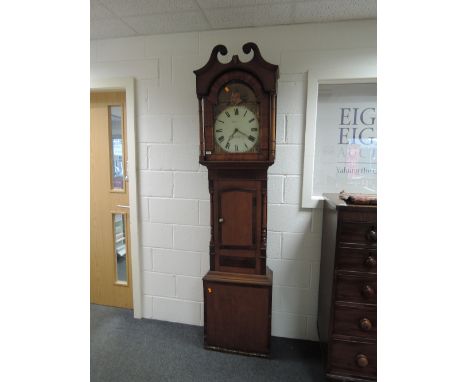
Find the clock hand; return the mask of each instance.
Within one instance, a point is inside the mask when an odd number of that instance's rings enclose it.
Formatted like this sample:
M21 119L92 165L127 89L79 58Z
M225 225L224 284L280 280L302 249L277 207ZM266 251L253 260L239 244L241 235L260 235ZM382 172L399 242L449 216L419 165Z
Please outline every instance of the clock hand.
M233 137L235 134L235 133L239 131L236 127L233 132L229 137L226 143L226 144L230 142L230 141Z
M249 136L242 131L238 129L236 129L237 131L247 137Z

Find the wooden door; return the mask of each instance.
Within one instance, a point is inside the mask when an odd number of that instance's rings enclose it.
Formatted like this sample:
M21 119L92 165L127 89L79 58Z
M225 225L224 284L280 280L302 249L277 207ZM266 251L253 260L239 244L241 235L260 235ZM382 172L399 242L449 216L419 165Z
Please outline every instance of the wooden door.
M133 308L132 297L132 289L129 217L129 207L128 186L126 178L126 160L127 156L126 141L125 108L125 92L116 91L112 92L91 92L91 139L90 146L91 158L90 162L91 182L90 238L91 268L90 276L91 284L91 303L127 308Z
M257 355L265 355L269 353L270 345L271 325L272 272L268 270L266 275L239 275L230 273L210 272L203 280L204 287L205 345L209 348L239 351Z
M216 252L218 256L216 265L218 270L230 272L249 273L259 273L259 264L258 260L260 248L261 204L261 185L259 181L241 179L237 180L220 179L214 183L215 197L215 222Z

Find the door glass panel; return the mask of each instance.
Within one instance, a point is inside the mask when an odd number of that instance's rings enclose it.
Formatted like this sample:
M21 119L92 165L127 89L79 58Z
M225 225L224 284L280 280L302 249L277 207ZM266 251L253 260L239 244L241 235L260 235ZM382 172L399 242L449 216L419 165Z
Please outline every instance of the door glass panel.
M122 114L122 109L120 105L116 106L110 106L111 132L110 153L111 151L111 180L113 189L122 190L124 189L124 185L123 144Z
M116 263L116 281L120 283L124 283L126 284L128 280L127 275L127 251L126 228L125 219L124 214L113 214L114 238L115 261Z

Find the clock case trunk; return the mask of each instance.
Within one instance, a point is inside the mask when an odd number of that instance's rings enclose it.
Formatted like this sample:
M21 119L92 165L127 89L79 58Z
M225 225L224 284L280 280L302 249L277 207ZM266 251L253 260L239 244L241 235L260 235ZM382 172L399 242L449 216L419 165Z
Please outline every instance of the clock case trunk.
M207 167L209 184L211 237L209 246L210 270L203 278L204 298L204 340L205 348L244 354L268 357L270 352L272 289L273 274L266 264L267 220L267 171L269 166L274 163L275 153L276 106L276 87L278 75L278 66L270 64L263 60L255 43L248 43L243 46L244 53L254 52L253 57L248 63L242 63L236 54L229 63L223 64L217 61L218 54L227 55L227 49L221 45L215 46L207 64L195 72L200 113L200 155L199 162ZM260 145L258 153L214 153L214 119L213 112L219 89L232 80L242 81L253 88L259 102Z
M211 213L210 270L223 272L266 275L267 196L267 170L219 169L208 169Z

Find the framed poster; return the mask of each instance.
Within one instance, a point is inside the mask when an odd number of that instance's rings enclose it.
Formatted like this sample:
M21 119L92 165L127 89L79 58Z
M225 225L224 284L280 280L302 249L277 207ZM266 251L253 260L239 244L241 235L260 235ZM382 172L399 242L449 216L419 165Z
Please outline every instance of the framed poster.
M321 83L318 89L313 178L312 183L312 188L314 195L344 191L351 193L377 194L377 83L356 83L334 84Z
M332 57L313 64L308 72L306 123L302 191L302 208L322 208L323 193L343 191L361 193L376 193L377 169L376 165L377 143L376 91L377 75L376 55L374 50L358 50L347 54L342 60Z

